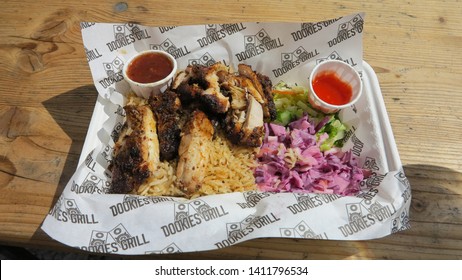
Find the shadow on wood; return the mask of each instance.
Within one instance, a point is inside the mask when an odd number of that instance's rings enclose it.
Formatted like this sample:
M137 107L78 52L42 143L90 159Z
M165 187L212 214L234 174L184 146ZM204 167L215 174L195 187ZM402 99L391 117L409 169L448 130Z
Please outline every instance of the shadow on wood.
M72 141L59 181L53 202L53 206L61 194L64 188L76 170L83 146L98 94L94 85L86 85L58 95L43 102L44 106L56 122Z

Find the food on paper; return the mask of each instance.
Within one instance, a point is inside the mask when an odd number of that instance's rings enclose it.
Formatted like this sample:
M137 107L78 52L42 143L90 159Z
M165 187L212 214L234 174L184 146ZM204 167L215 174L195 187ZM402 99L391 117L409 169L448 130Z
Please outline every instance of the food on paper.
M207 67L200 65L191 65L177 75L173 83L172 89L178 93L183 103L188 104L192 101L198 100L214 113L224 113L228 111L230 104L230 100L221 92L218 75L229 73L229 68L225 65L221 63L216 63L209 67Z
M255 166L255 149L261 145L264 134L264 122L273 120L277 116L271 92L272 85L270 80L265 76L252 70L250 66L242 64L238 66L238 72L233 73L227 65L216 63L210 66L191 65L177 74L172 83L171 87L162 93L153 93L148 100L130 95L125 109L132 110L133 114L127 112L127 119L122 132L117 140L112 163L110 170L117 175L112 178L113 182L112 193L132 193L146 195L164 195L194 197L203 195L252 190L256 189L255 179L253 173ZM153 150L143 149L143 144L127 146L133 142L140 143L147 132L152 132L146 141L153 141L150 145L142 143ZM150 111L149 118L149 125L134 125L131 119L136 117L142 124L146 116L140 112ZM151 158L148 164L144 158L137 159L144 155ZM128 182L126 189L121 187ZM123 171L127 174L119 175Z
M345 132L347 129L346 125L341 122L337 114L325 116L323 120L317 124L315 130L317 131L316 136L319 142L321 152L338 152L339 148L343 146L343 139L345 135ZM326 137L327 135L327 139L323 139ZM323 141L321 142L321 138Z
M173 79L171 87L162 93L153 93L148 100L132 96L125 107L127 120L114 149L112 193L133 193L147 195L172 195L189 197L258 189L262 191L279 192L318 192L351 195L359 192L359 182L364 178L362 170L356 166L356 161L349 152L341 153L340 148L346 127L336 115L328 115L313 109L308 102L308 89L299 86L291 87L281 81L273 90L271 81L265 76L252 70L248 65L240 64L236 73L232 72L229 67L221 63L216 63L210 66L190 65Z
M250 94L263 106L264 116L266 121L271 121L275 119L276 113L275 106L273 102L272 89L272 83L270 79L266 76L260 73L253 72L249 65L243 64L238 64L238 71L241 78L235 81L236 85L240 84L247 88ZM251 89L253 84L256 90ZM250 84L249 79L251 82Z
M257 147L261 145L261 140L264 133L264 129L263 125L264 121L271 121L275 119L276 113L274 102L271 92L272 84L269 78L259 73L255 73L250 66L243 64L238 65L238 73L232 73L229 67L221 63L216 63L208 67L200 65L191 65L177 75L172 84L172 90L176 92L184 106L198 106L211 113L219 116L224 115L219 121L223 126L226 134L232 143L239 145L244 145L252 147Z
M315 23L246 23L187 26L149 27L130 23L124 24L82 23L82 36L90 68L99 94L78 168L42 225L45 232L60 242L94 252L125 254L137 254L184 252L222 248L255 238L270 237L297 238L317 238L341 240L359 240L381 237L409 227L410 186L404 174L386 112L377 78L372 68L362 60L363 13ZM362 187L369 189L351 197L312 194L243 192L226 195L204 195L245 190L245 186L251 185L256 188L252 170L256 167L254 156L258 148L232 145L223 128L223 121L195 96L193 103L203 104L198 108L190 108L184 117L182 103L178 124L181 129L193 111L202 110L215 128L220 124L210 146L209 164L200 189L188 199L165 197L142 197L130 195L107 195L111 179L107 166L112 159L110 154L115 138L120 132L125 115L120 105L149 105L150 88L147 95L136 95L145 99L126 97L128 85L135 89L120 73L132 55L142 48L161 49L174 55L181 71L191 64L209 65L219 60L235 68L229 72L237 71L238 63L247 63L260 72L268 75L275 84L281 80L305 85L310 70L316 62L332 59L347 61L363 74L364 94L356 107L341 111L342 120L348 121L348 132L342 141L360 160L361 166L372 171L371 178L361 182ZM131 193L145 195L186 196L175 183L177 159L161 160L150 177ZM72 219L64 219L70 211L81 213ZM159 137L161 121L154 114ZM138 222L141 217L149 217L149 222ZM352 36L339 38L339 31ZM162 149L159 138L159 153ZM84 224L84 218L91 223Z
M364 178L363 170L357 166L357 162L350 152L336 152L322 151L321 146L330 137L326 131L317 136L317 128L309 120L307 114L301 118L291 123L286 127L275 124L267 124L267 132L262 146L257 155L259 165L255 170L256 181L260 190L272 192L331 193L342 195L354 195L360 191L360 183Z
M184 126L179 149L179 158L176 175L181 189L188 193L194 193L201 185L205 176L205 168L208 163L208 158L210 142L213 140L214 128L211 122L203 112L199 110L195 110L192 114L190 118Z
M117 193L128 193L137 188L154 173L159 162L159 144L156 129L156 122L153 113L149 106L145 105L128 105L124 107L126 114L126 120L117 142L115 142L113 164L110 168L112 172L112 192Z
M308 88L300 86L295 85L291 86L282 81L275 85L273 90L274 102L276 107L277 113L277 117L275 123L285 126L292 121L298 119L302 117L304 113L308 113L313 121L320 121L324 114L320 112L313 109L309 103L308 98Z
M340 152L347 127L340 120L338 114L326 114L312 108L308 100L308 89L301 86L290 86L283 82L279 82L273 90L277 113L276 122L268 125L264 142L257 156L259 163L255 173L257 184L260 190L276 192L310 192L333 193L343 195L355 195L359 190L359 182L364 179L364 171L357 167L356 159L352 157L350 152L344 153Z
M111 193L128 193L149 196L178 196L192 198L205 195L247 191L256 189L253 171L256 165L255 158L255 148L235 145L230 142L222 131L218 131L214 123L213 128L213 138L205 138L204 134L210 135L210 128L211 120L200 110L189 111L185 110L180 116L179 124L182 129L181 143L178 144L177 156L171 160L160 160L161 145L153 138L152 162L156 164L149 164L148 172L137 180L132 180L131 188L122 188L128 179L123 180L125 177L115 175L121 170L120 166L125 167L126 177L130 179L141 172L137 169L140 165L130 165L134 161L129 160L129 151L138 156L139 146L126 146L128 140L136 136L143 137L139 134L133 132L134 126L129 126L129 113L127 112L127 119L115 145L113 161L110 167L112 173L112 182ZM152 100L147 100L130 94L125 108L136 108L142 110L149 108L149 104L153 104ZM157 136L160 140L159 118L153 128L157 127ZM180 161L186 158L190 159L186 165ZM200 140L201 148L196 147ZM195 166L202 166L198 171ZM166 128L167 133L173 130ZM133 133L128 135L126 131ZM185 169L191 166L191 170ZM127 151L124 155L123 151Z
M314 124L316 128L316 136L318 140L326 132L328 136L320 145L321 151L327 151L336 148L342 148L342 140L348 127L340 121L338 114L326 114L312 108L308 100L308 88L300 86L290 86L282 81L273 88L274 100L277 111L277 117L274 123L286 126L291 122L301 118L304 114L308 114L310 122Z

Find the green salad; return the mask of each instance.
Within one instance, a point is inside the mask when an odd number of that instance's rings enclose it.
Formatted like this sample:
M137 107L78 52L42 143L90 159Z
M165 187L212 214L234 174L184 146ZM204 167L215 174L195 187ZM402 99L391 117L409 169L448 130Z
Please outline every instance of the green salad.
M329 115L316 110L311 106L308 100L308 88L296 85L292 86L289 85L284 82L279 82L273 89L273 95L274 101L277 111L277 117L274 122L279 125L286 126L290 123L301 118L303 115L308 115L309 120L313 123L316 128L316 136L319 141L322 137L321 151L327 151L335 147L341 147L344 142L340 141L344 138L347 127L339 118L338 113Z

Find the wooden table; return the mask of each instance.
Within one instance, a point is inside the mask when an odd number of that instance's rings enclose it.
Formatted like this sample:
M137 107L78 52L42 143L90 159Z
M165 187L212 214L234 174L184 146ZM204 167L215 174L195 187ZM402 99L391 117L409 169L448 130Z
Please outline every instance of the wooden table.
M342 4L337 1L204 1L93 1L85 0L73 1L33 0L12 0L0 4L0 109L0 243L4 245L51 248L59 250L73 250L50 239L40 228L40 224L76 168L97 95L90 73L82 43L79 21L120 22L135 21L144 25L161 26L254 21L283 21L300 22L324 20L361 11L367 12L364 35L364 58L377 73L402 162L412 188L411 229L385 238L370 241L350 242L286 239L261 239L249 241L221 250L175 255L163 255L162 258L228 258L341 259L462 259L462 249L462 102L462 4L458 1L346 1Z

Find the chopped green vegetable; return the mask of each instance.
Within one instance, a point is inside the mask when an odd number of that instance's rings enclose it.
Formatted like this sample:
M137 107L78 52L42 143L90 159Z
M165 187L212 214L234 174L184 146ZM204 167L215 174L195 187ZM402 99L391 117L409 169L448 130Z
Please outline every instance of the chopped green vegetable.
M327 133L328 137L320 146L321 151L326 151L331 149L334 147L341 147L343 143L340 140L344 138L347 127L340 121L337 114L331 116L331 118L316 134L318 140L322 134Z
M321 126L316 134L318 139L326 137L320 137L327 132L328 138L323 140L321 146L320 145L321 151L327 151L335 147L342 147L342 139L344 138L347 127L342 123L337 114L331 115L327 115L314 109L309 102L308 97L308 88L300 86L290 86L281 81L273 87L273 97L277 112L277 116L275 123L285 126L293 121L301 118L305 113L308 114L310 120L314 122L316 126L319 125ZM326 117L330 117L327 120Z
M274 102L276 106L278 113L277 118L275 122L281 125L286 125L292 121L298 119L303 116L304 113L308 113L312 119L318 119L323 117L323 115L312 108L308 100L308 89L300 86L289 87L285 82L280 82L274 87L273 92Z

